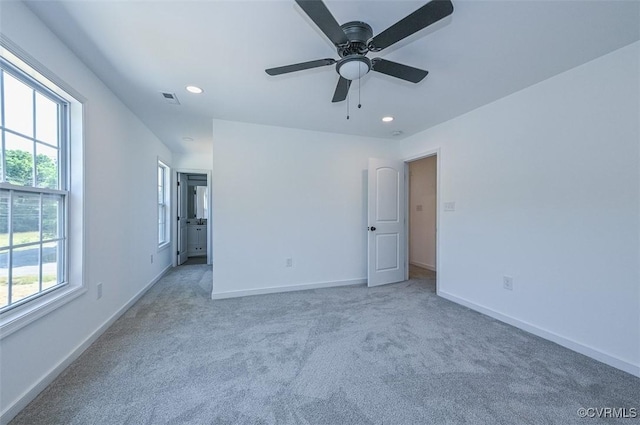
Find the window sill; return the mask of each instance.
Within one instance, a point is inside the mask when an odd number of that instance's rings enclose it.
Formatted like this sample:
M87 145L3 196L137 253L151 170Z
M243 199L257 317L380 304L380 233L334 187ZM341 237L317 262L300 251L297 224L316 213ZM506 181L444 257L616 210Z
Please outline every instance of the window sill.
M157 252L159 252L163 251L171 246L171 242L170 241L163 243L164 244L158 246Z
M72 286L53 291L52 293L18 307L5 313L0 316L0 340L1 340L22 328L63 306L79 296L87 292L86 286Z

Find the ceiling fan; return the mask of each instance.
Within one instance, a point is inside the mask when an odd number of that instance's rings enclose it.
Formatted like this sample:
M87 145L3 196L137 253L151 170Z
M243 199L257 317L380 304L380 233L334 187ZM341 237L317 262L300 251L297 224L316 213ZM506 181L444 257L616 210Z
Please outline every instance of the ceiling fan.
M266 73L272 76L314 68L336 64L336 70L340 76L332 101L337 102L344 101L347 97L351 81L359 79L372 70L416 84L426 77L428 71L379 58L370 59L365 56L370 52L378 52L452 14L453 6L450 0L432 0L374 37L371 26L364 22L354 21L339 25L322 0L294 0L336 47L340 59L327 58L267 69Z

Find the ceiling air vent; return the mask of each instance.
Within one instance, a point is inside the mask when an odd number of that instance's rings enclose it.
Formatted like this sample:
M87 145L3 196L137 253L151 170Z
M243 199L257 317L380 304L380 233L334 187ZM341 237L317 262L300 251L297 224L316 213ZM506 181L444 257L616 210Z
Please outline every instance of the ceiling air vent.
M168 103L175 104L179 105L180 103L174 93L162 92L161 93L161 94L164 100Z

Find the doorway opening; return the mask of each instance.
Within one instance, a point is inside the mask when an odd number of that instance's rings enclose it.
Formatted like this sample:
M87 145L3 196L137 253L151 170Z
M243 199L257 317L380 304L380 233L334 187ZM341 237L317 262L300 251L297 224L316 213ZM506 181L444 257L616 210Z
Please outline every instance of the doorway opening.
M208 173L196 172L177 172L177 236L176 265L211 264L210 250L211 216L210 212L211 204L210 200L209 177Z
M437 277L437 255L438 199L438 154L433 154L407 162L408 185L407 192L407 278L432 281L435 289Z

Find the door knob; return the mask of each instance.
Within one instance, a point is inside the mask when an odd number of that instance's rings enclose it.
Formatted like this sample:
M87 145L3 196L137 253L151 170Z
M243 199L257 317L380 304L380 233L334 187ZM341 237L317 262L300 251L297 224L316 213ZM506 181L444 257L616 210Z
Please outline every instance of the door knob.
M369 228L370 231L374 231L377 229L375 228L377 227L373 226Z

